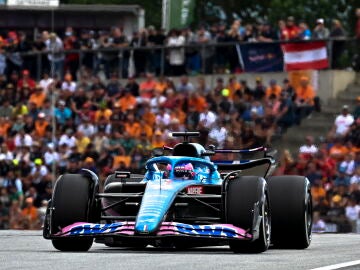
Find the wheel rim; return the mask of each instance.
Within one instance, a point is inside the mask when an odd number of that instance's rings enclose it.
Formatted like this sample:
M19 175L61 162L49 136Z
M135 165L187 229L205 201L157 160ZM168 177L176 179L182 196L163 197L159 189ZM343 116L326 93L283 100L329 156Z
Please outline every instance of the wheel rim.
M312 221L312 201L311 196L308 196L307 203L306 202L305 219L306 233L309 242L311 241L311 237Z
M263 214L264 232L265 240L268 245L270 243L271 229L271 221L270 223L271 218L269 214L269 209L267 199L266 197L263 207Z

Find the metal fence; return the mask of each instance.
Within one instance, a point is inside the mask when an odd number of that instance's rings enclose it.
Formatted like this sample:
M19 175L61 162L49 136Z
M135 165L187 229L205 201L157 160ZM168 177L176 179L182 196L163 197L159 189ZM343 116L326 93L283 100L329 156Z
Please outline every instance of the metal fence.
M3 52L0 56L6 59L6 68L3 72L9 75L14 71L19 71L23 69L29 69L33 77L37 79L41 78L44 72L52 73L53 72L62 77L65 72L71 72L75 77L80 67L86 68L95 74L102 70L108 78L112 73L116 73L119 78L125 78L131 75L141 75L147 72L152 72L158 75L163 75L198 74L231 73L240 71L244 72L237 46L259 44L267 45L271 44L298 43L313 42L310 40L307 41L293 41L285 42L281 41L265 42L254 42L250 43L240 42L215 43L199 44L191 44L179 47L157 46L116 48L101 48L90 50L70 50L58 52L40 51L33 51L24 53L14 52ZM355 57L359 50L358 45L359 41L353 38L345 39L329 39L325 40L327 45L329 69L342 69L351 68ZM178 69L175 69L170 60L173 51L177 51L179 55L184 55L183 65L179 65ZM62 56L62 60L53 62L49 61L49 56L53 55Z

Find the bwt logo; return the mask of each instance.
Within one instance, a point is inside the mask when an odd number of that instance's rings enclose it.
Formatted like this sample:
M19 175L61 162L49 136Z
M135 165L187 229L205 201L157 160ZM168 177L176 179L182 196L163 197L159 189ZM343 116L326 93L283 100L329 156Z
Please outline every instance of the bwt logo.
M198 235L216 236L221 237L235 238L237 237L237 233L234 229L221 226L211 225L189 225L185 227L179 226L177 228L180 233Z
M71 235L86 235L106 233L111 233L116 231L116 230L124 225L124 223L114 223L110 224L86 224L78 226L75 227L71 229L70 234Z

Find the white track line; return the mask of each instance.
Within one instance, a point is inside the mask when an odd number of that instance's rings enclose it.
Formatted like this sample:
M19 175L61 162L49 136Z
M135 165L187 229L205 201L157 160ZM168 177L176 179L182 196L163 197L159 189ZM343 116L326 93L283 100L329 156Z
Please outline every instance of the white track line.
M336 264L322 267L310 269L311 270L332 270L339 269L347 267L356 265L360 265L360 260L355 260L357 261L352 261Z

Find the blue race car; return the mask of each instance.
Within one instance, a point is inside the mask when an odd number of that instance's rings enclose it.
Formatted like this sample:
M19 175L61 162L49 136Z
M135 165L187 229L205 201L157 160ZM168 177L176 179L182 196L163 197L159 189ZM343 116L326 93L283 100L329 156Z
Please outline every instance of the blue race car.
M171 136L184 137L184 141L171 148L165 147L160 151L155 151L156 155L147 161L145 175L133 175L129 172L116 172L108 176L104 185L103 192L99 193L99 178L89 170L83 170L81 174L65 174L60 176L56 182L53 194L47 210L43 231L44 238L51 239L54 247L61 251L86 251L90 249L94 241L110 246L144 248L150 246L182 249L201 246L218 245L228 245L236 253L257 253L266 251L270 245L279 248L307 248L311 243L312 205L309 180L302 176L270 176L276 166L276 158L264 147L242 150L217 149L212 146L208 149L197 143L189 143L189 137L199 136L199 132L174 132ZM238 160L220 160L215 157L227 153L243 156Z

